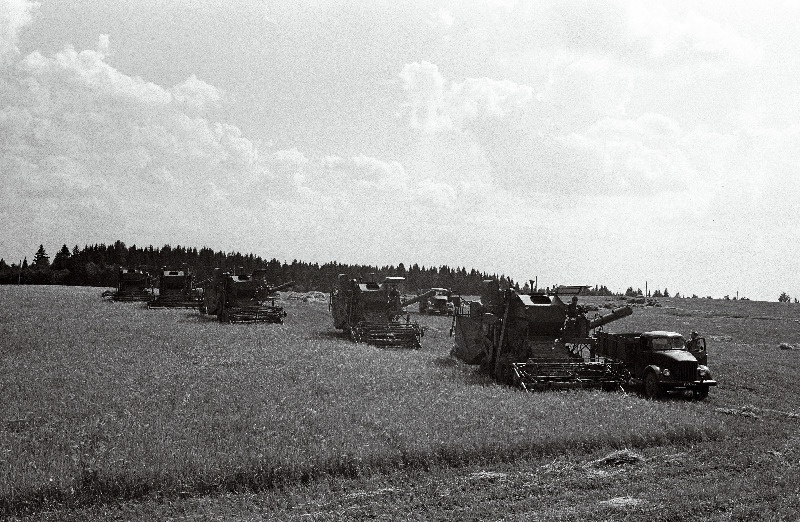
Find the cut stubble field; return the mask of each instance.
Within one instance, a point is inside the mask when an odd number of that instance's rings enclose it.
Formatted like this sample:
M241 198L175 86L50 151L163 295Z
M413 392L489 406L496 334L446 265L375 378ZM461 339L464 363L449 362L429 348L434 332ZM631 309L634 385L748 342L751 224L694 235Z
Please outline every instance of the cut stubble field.
M528 394L496 384L450 357L449 318L417 316L427 329L422 350L387 350L351 342L333 328L326 302L284 301L288 314L285 324L225 325L190 310L149 310L140 304L103 302L98 288L47 287L0 287L0 393L0 516L57 519L83 518L140 520L185 517L243 520L258 512L261 518L290 519L395 518L448 519L448 504L455 519L509 519L595 517L679 514L702 504L703 518L746 519L751 512L790 518L799 505L797 484L789 478L800 468L799 407L795 381L800 365L800 351L778 350L779 342L795 342L800 308L781 304L688 299L663 300L663 307L639 307L631 317L612 325L614 331L641 329L700 330L708 338L710 367L721 384L704 403L684 400L647 401L636 393L572 392ZM597 493L627 486L629 500L599 504ZM587 465L614 451L627 457L597 472ZM670 507L670 494L682 500Z

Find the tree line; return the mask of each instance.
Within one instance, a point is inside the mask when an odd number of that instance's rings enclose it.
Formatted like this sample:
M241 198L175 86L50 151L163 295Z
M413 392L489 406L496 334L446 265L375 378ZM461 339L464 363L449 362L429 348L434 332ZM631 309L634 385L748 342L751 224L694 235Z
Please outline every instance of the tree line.
M274 284L295 280L297 291L330 291L336 283L339 274L346 274L350 277L366 277L374 273L379 280L386 276L402 276L406 278L406 291L411 292L436 287L447 288L463 295L481 295L482 282L487 279L498 279L502 287L528 291L532 288L526 281L522 286L507 276L462 267L405 265L404 264L380 266L338 263L334 261L322 264L294 260L290 263L273 258L268 260L256 255L218 251L205 247L201 248L165 245L161 247L128 245L118 240L111 244L75 245L71 250L65 243L51 260L43 245L39 246L31 261L26 258L17 263L9 264L0 257L0 284L49 284L83 286L116 287L119 267L142 269L156 276L160 268L179 269L188 266L198 282L210 278L216 268L241 274L250 274L256 269L267 269L269 277ZM622 294L616 294L602 284L585 289L584 296L644 296L643 290L630 287ZM673 295L666 289L646 292L646 297L686 297L677 292ZM777 300L781 302L793 302L784 291Z
M413 265L407 267L403 264L380 266L338 263L334 261L322 264L299 261L282 262L274 258L268 260L250 253L216 251L206 247L200 248L164 245L163 247L127 245L119 240L111 244L92 244L79 248L77 244L71 249L64 244L52 259L41 244L30 263L26 257L18 263L9 265L4 259L0 259L0 284L49 284L83 286L116 287L120 267L141 269L155 275L163 268L174 269L189 268L198 282L211 277L215 268L239 274L250 274L256 269L266 269L269 280L275 284L295 280L295 291L330 291L336 283L339 274L346 274L350 277L367 277L373 272L379 280L386 276L402 276L406 278L405 287L408 292L435 287L448 288L463 295L477 295L481 293L482 281L486 279L498 279L503 287L519 287L514 281L504 275L492 274L474 269Z

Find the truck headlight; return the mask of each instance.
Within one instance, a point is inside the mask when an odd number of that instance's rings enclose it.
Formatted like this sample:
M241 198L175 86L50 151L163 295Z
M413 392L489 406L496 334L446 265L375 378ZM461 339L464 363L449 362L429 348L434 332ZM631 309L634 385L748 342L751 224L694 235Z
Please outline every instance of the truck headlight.
M704 379L709 378L712 376L708 367L703 365L699 365L698 368L698 373L700 377Z
M669 377L671 374L670 370L667 368L663 368L661 371L662 375L666 377Z

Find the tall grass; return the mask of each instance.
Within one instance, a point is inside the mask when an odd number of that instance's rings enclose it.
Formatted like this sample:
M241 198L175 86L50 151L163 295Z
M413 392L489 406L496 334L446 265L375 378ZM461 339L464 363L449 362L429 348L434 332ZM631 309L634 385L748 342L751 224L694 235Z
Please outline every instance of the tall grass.
M139 304L103 302L97 289L53 287L0 287L0 393L0 513L40 509L49 502L79 504L119 498L260 489L313 480L326 475L354 476L407 467L417 468L505 460L576 449L633 447L717 437L723 427L700 403L647 402L639 397L613 393L579 392L527 394L489 382L447 356L450 342L442 325L430 329L422 351L395 351L354 344L334 332L326 305L317 303L286 303L289 316L284 325L223 325L187 310L148 310Z

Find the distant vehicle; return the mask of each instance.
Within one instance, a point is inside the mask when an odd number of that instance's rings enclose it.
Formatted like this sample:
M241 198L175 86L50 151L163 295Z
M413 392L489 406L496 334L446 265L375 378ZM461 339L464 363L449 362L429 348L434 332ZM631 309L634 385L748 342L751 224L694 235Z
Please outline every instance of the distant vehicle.
M427 298L419 301L419 312L422 313L444 315L452 315L455 308L450 290L446 288L432 288L433 295Z

